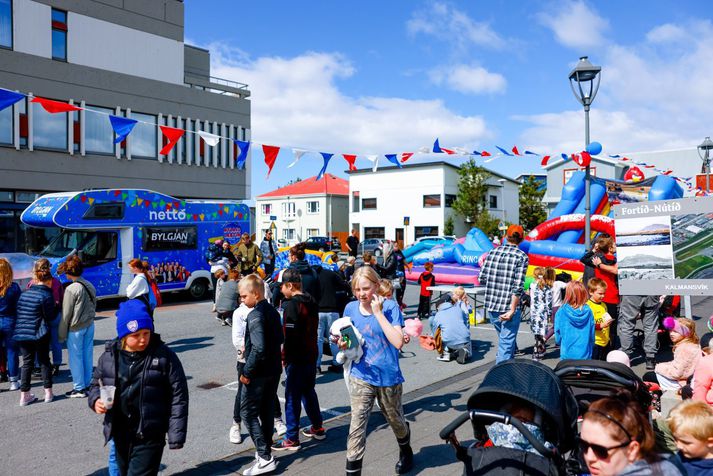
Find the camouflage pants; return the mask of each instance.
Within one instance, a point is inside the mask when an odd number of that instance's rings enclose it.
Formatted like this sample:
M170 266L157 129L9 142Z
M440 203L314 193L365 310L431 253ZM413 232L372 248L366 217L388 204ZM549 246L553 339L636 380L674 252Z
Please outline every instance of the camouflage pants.
M347 461L361 460L365 452L366 434L368 421L374 404L374 400L376 399L383 414L398 440L408 437L409 430L404 415L402 403L402 385L398 384L393 386L383 387L374 386L350 375L349 380L351 407L351 421L347 444Z

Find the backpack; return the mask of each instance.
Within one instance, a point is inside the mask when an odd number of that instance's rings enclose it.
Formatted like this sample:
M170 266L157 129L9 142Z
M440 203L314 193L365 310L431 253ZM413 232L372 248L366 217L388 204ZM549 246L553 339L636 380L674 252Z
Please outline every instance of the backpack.
M210 262L212 261L216 261L220 256L222 249L214 243L211 243L207 248L205 255L206 259Z
M152 280L149 284L150 288L149 297L149 303L152 309L154 309L162 305L162 297L159 289L156 282Z

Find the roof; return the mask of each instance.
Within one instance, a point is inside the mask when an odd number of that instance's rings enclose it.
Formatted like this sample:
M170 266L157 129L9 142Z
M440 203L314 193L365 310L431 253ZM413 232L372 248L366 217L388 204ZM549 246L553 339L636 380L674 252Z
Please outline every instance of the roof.
M460 170L460 167L451 163L444 161L437 161L435 162L421 162L405 164L400 168L404 170L418 168L441 167L446 166L456 170ZM383 171L392 171L400 169L396 166L380 166L375 173L371 167L363 168L351 171L346 171L347 174L377 173ZM519 184L519 181L510 177L501 174L485 167L480 166L494 177L505 179L511 182Z
M349 196L349 185L347 180L335 176L327 173L318 182L315 176L299 181L277 189L257 196L256 199L272 197L296 196L305 195L319 195L321 194Z

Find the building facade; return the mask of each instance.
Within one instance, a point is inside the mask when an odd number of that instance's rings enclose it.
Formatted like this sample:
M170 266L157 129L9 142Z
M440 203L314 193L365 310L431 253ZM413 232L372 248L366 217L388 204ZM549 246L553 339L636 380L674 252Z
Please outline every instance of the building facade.
M459 167L446 162L406 164L403 168L383 167L374 172L369 168L349 172L350 219L351 228L358 230L360 239L381 238L396 240L407 246L420 237L444 235L444 224L449 217L453 217L455 236L463 236L470 228L461 217L456 216L451 206L458 194ZM519 182L488 170L491 175L487 182L489 186L486 198L488 212L493 216L505 221L515 223L519 222Z
M349 211L348 206L348 194L349 186L347 180L326 173L318 182L314 176L255 197L255 209L257 242L269 228L273 230L273 236L283 245L291 245L304 241L312 236L338 237L343 247L349 231L348 224Z
M144 188L182 198L243 199L250 198L250 174L235 167L236 148L231 141L223 139L213 148L192 132L204 131L229 139L250 140L250 103L247 85L211 77L209 51L184 44L184 4L178 0L124 1L74 0L0 0L0 88L73 104L88 109L68 113L50 114L27 98L0 112L0 251L23 251L24 229L19 220L20 212L37 196L50 192L104 188ZM140 120L126 140L116 145L108 114ZM157 153L165 143L158 125L180 128L187 131L167 157Z

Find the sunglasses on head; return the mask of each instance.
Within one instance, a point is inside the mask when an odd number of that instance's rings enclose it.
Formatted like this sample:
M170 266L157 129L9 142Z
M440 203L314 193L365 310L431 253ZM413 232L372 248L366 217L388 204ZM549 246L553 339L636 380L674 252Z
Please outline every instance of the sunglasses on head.
M609 457L609 453L614 450L626 447L632 442L628 441L618 445L610 447L606 447L598 444L591 443L583 439L578 437L577 439L579 447L583 456L590 448L598 459L606 459Z

